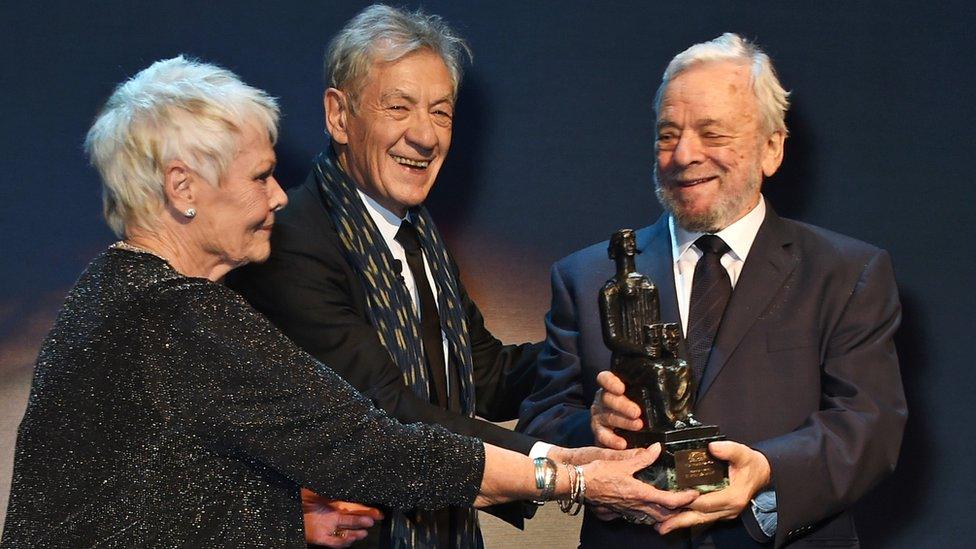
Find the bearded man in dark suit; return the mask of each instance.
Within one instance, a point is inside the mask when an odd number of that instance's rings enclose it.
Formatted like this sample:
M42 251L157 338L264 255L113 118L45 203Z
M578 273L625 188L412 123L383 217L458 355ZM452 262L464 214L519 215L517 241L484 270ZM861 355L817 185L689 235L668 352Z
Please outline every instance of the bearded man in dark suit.
M666 212L655 224L637 231L636 269L652 278L660 291L661 321L682 324L698 389L694 414L703 424L717 424L729 440L710 444L712 454L729 462L730 487L697 497L689 506L673 509L661 504L656 515L619 516L602 509L589 509L581 531L582 547L742 547L764 545L855 547L859 544L848 508L896 466L907 411L892 337L900 321L900 305L887 252L826 230L778 217L761 194L762 178L772 176L781 164L787 130L783 119L789 102L768 57L753 44L732 33L682 51L668 66L655 101L657 124L655 179L657 195ZM552 306L547 318L548 337L533 394L522 406L519 430L569 447L596 443L621 449L625 444L613 429L640 429L640 408L624 396L624 384L608 370L611 354L604 344L597 299L599 289L614 272L603 242L557 261L552 270Z

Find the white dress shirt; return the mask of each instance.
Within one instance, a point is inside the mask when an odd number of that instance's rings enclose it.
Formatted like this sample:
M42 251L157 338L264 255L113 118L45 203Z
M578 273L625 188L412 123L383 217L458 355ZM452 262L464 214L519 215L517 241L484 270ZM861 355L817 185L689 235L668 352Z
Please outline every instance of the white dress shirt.
M410 295L414 310L418 318L422 317L421 312L418 288L413 274L407 263L405 249L395 238L401 224L405 219L386 209L362 191L357 189L370 215L395 259L400 262L401 270L400 274ZM447 335L441 330L445 366L448 394L450 394L451 384L451 372L449 366L449 353ZM438 303L438 288L432 275L431 269L425 254L423 254L424 264L429 286L433 295L434 303Z
M695 266L704 253L692 244L705 233L690 232L676 225L673 216L668 221L671 237L675 287L683 333L687 334L687 327L691 293ZM761 195L758 204L744 216L726 228L716 233L731 249L721 257L721 263L728 273L733 290L743 265L764 218L766 209L763 197Z
M410 296L418 319L421 315L418 288L413 274L407 264L405 251L403 247L395 238L404 219L391 212L357 188L357 190L367 210L395 259L400 262L402 278ZM450 357L446 333L441 331L445 362L445 369L448 391L451 387L451 378ZM545 457L552 445L539 441L532 446L529 458ZM436 304L438 297L438 288L433 277L429 263L424 253L424 263L429 286Z

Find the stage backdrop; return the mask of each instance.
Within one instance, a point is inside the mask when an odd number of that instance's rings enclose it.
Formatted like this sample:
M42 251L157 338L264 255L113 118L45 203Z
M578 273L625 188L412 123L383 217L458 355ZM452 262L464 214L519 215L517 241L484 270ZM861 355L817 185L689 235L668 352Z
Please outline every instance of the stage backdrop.
M967 546L974 486L973 397L973 185L973 8L961 2L920 3L896 2L859 7L840 2L772 3L714 2L469 2L428 0L423 6L452 22L468 39L476 56L461 88L453 149L429 203L463 269L464 278L496 333L508 340L539 339L548 302L548 267L553 261L620 228L650 225L661 212L652 194L653 126L651 100L668 59L689 45L731 30L757 40L771 55L792 97L785 165L765 189L778 212L877 244L892 252L904 306L904 323L897 339L911 416L897 473L857 506L860 530L866 547ZM2 141L4 182L0 188L0 510L5 509L15 428L23 411L33 357L67 289L90 258L114 240L100 219L100 184L81 152L81 141L95 113L116 84L156 60L184 53L221 64L282 100L279 178L286 187L300 183L323 144L321 55L330 36L365 4L360 2L5 2L2 8ZM530 523L534 541L491 530L488 545L572 546L575 525L546 517Z

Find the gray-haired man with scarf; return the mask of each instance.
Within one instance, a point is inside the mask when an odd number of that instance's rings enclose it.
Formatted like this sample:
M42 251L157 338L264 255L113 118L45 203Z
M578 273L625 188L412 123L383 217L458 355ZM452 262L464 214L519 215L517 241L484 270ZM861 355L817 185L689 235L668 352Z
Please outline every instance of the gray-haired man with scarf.
M289 192L290 205L278 218L272 240L272 255L267 263L244 269L228 282L299 345L333 369L403 423L421 422L442 424L454 432L475 436L489 443L531 455L566 461L561 449L477 419L475 415L495 421L516 419L519 405L533 386L535 345L504 346L486 330L482 316L463 288L457 269L423 203L449 150L462 55L469 54L467 46L439 17L374 5L357 15L333 38L326 62L330 84L324 96L326 124L331 142L316 160L307 182ZM363 546L471 548L483 546L473 509L450 509L432 513L388 511L381 527L372 528ZM352 525L347 529L337 528L323 541L341 547L366 534ZM494 513L521 527L523 506L513 505Z

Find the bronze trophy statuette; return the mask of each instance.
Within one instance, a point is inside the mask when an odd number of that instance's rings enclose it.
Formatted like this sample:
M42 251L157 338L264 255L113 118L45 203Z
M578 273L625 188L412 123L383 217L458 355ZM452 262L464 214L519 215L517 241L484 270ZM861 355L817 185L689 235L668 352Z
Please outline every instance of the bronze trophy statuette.
M685 357L682 333L678 323L661 323L658 288L647 276L636 272L635 257L638 252L634 230L623 229L613 233L608 250L610 258L616 262L616 275L605 284L600 293L599 304L605 344L612 352L611 371L625 383L627 397L641 407L642 429L638 431L614 430L628 442L628 448L645 447L661 442L662 453L655 463L635 474L637 478L660 489L676 491L692 488L704 493L728 487L727 463L712 456L708 450L708 443L725 439L716 425L704 425L693 416L692 409L696 388L691 369Z

